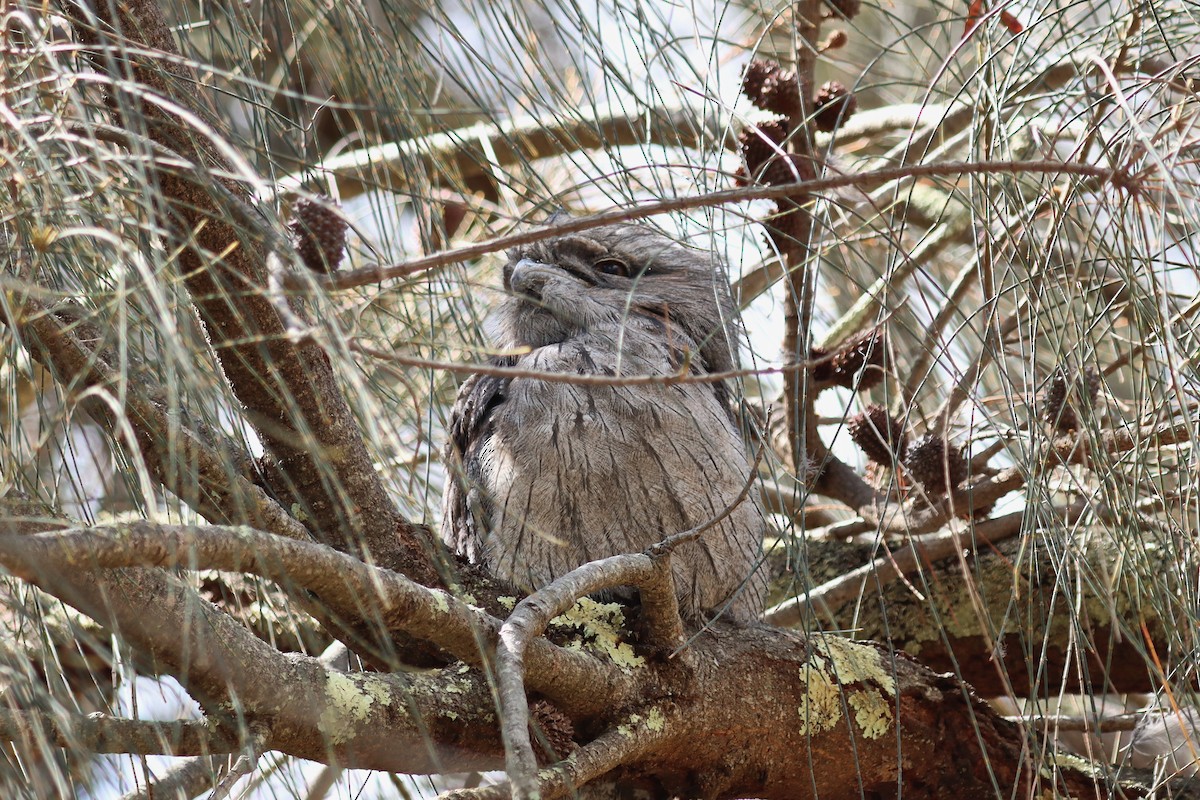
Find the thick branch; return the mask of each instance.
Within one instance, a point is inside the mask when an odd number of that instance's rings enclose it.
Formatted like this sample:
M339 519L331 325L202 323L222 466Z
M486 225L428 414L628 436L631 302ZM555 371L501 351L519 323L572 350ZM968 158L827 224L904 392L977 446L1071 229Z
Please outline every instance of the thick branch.
M183 423L170 419L164 407L152 400L147 386L132 378L125 382L123 415L99 393L88 393L80 402L92 418L105 427L114 441L121 440L127 429L121 424L127 420L134 436L128 444L136 449L150 474L204 516L217 521L246 519L266 531L289 538L309 539L309 532L261 489L235 470L230 458L221 456L206 439ZM112 386L119 377L105 355L85 347L55 316L35 301L26 299L15 327L33 358L49 370L67 391L79 385L95 388Z
M229 223L232 215L194 182L165 171L157 175L170 226L189 244L180 254L180 268L230 385L286 474L315 535L342 548L368 551L371 559L405 571L430 584L436 580L422 532L399 516L383 489L356 422L338 386L327 355L314 343L289 341L284 323L267 294L266 246ZM118 88L131 78L150 92L133 94L129 127L144 126L152 139L192 163L197 171L233 173L227 161L231 154L189 111L160 98L184 98L201 82L179 59L144 56L146 50L178 55L170 31L155 1L134 0L122 3L99 3L100 21L78 23L86 41L101 48L97 60L103 69L118 72ZM223 180L226 189L240 202L248 203L251 195L244 186Z
M0 536L0 563L17 575L40 585L51 593L63 597L63 589L54 585L53 574L73 575L93 570L135 566L179 567L247 572L316 593L328 607L349 619L364 619L435 643L467 663L482 664L481 644L495 643L501 622L441 590L424 588L399 574L369 566L348 555L313 542L288 541L243 528L172 526L138 522L125 525L21 536ZM530 687L552 699L568 714L594 713L630 695L631 681L618 669L586 655L564 650L539 639L529 650Z
M80 749L96 753L163 754L181 756L237 752L238 744L226 735L222 735L207 721L160 722L120 718L98 713L87 715L60 712L53 715L42 712L0 708L0 739L42 741L59 747Z

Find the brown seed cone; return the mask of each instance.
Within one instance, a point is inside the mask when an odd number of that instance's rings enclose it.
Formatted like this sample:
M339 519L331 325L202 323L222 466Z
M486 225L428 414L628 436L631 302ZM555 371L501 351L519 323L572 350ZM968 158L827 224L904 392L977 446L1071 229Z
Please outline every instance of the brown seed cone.
M574 729L570 719L551 703L545 700L536 700L529 704L531 722L537 725L534 731L535 740L544 739L544 745L548 745L553 752L548 754L547 764L565 758L578 748L574 738Z
M781 147L788 137L789 131L786 121L780 119L745 127L739 135L739 143L747 173L751 175L758 175L763 166L773 158L781 154Z
M782 254L786 255L797 252L803 247L801 225L803 221L803 215L808 213L800 208L793 207L788 210L778 214L766 222L769 240Z
M343 260L348 223L325 203L300 198L294 205L292 214L293 218L287 227L302 262L312 271L322 273L333 273Z
M887 343L885 334L881 328L875 328L848 341L837 351L830 363L835 382L839 385L859 391L865 391L879 384L883 380Z
M927 435L909 445L903 462L913 479L932 495L945 494L949 488L956 486L967 477L968 466L959 448L933 435ZM947 483L947 471L949 475L949 483Z
M794 73L785 70L778 64L772 61L759 59L751 62L743 76L742 92L758 108L788 117L798 116L801 110L799 83Z
M819 50L823 52L828 50L839 49L845 46L848 42L848 37L845 31L841 29L836 29L831 32L824 42L819 45Z
M1043 419L1052 426L1054 430L1065 433L1078 430L1080 426L1076 408L1080 411L1090 410L1097 398L1100 384L1100 377L1094 369L1087 367L1081 376L1075 376L1073 380L1068 381L1065 371L1061 369L1056 371L1043 393L1042 402ZM1070 396L1077 400L1074 405L1068 403Z
M857 110L857 101L854 94L838 81L829 81L821 87L814 101L814 123L818 129L824 132L831 132L841 123L848 119Z
M788 117L795 117L800 115L802 107L798 80L794 72L779 70L772 75L763 88L762 109Z
M763 108L764 91L769 80L782 69L777 63L768 60L756 59L748 65L743 76L742 92L756 107Z
M853 441L871 461L883 466L891 466L897 462L903 460L907 446L907 437L902 423L891 416L883 406L872 404L862 413L854 415L847 420L847 427Z
M861 6L861 0L825 0L826 4L834 11L847 19L851 19L859 13Z
M760 177L761 182L773 186L784 185L811 180L814 174L809 159L793 154L778 155L768 162L762 170ZM785 208L780 208L781 212L794 210L794 204L784 202Z

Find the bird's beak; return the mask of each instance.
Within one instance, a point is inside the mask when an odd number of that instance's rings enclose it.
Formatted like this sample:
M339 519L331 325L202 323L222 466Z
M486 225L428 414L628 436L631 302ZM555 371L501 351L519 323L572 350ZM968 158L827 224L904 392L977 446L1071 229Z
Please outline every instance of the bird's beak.
M536 299L540 297L540 288L543 282L547 270L558 269L552 265L526 258L506 264L504 271L504 288L508 291L530 296Z

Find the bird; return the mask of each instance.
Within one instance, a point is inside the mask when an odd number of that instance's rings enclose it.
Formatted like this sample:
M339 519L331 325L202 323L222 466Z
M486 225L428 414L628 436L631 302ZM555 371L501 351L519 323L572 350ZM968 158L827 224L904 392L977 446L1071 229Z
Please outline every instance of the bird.
M672 552L672 574L681 615L688 623L705 624L718 617L744 625L756 621L763 607L767 576L761 565L765 519L756 491L743 491L756 469L736 414L734 388L726 378L707 382L595 383L550 381L527 375L531 372L587 376L703 376L737 370L737 323L724 266L712 252L686 246L644 224L620 223L546 239L510 250L502 272L505 293L492 318L493 366L513 368L521 374L475 373L462 384L451 413L445 459L450 473L443 499L441 538L455 552L526 592L535 591L583 564L611 556L644 551L673 534L704 525L744 497L727 517Z

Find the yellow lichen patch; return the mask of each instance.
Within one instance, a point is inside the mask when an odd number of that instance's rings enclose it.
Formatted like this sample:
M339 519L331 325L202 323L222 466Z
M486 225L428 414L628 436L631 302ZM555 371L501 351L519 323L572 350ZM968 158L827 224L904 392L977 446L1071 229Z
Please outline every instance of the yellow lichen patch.
M863 735L869 739L878 739L886 733L893 720L893 711L888 701L874 689L852 691L847 698L847 702L854 712L855 720Z
M514 609L517 602L517 598L513 596L499 596L496 598L499 605L511 611Z
M838 680L841 684L866 683L877 686L889 695L895 695L895 682L893 676L885 668L876 650L868 646L854 643L842 637L834 635L813 636L811 640L817 651L830 660Z
M600 603L587 597L579 599L573 607L563 614L551 620L551 625L576 629L615 664L627 671L644 665L644 659L636 655L631 646L620 640L619 629L624 620L623 609L618 603Z
M657 708L653 708L648 713L646 723L646 727L650 730L656 732L661 732L665 724L665 718L661 710Z
M446 595L443 591L434 589L436 590L431 590L437 610L443 613L448 613L450 609L449 602Z
M809 665L800 669L800 674L807 687L804 699L797 710L801 718L800 729L801 734L815 735L831 729L837 725L841 718L841 707L838 687L822 669L816 665Z
M379 679L366 676L329 672L326 678L326 694L325 705L319 721L320 728L333 745L343 744L353 739L358 725L368 717L372 705L376 703L387 704L391 699L390 692Z

